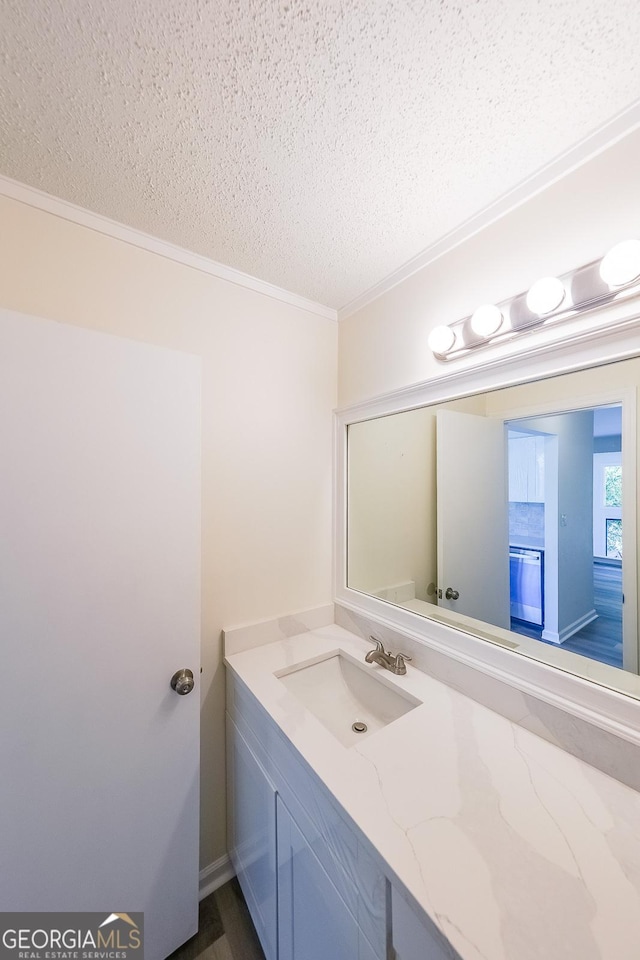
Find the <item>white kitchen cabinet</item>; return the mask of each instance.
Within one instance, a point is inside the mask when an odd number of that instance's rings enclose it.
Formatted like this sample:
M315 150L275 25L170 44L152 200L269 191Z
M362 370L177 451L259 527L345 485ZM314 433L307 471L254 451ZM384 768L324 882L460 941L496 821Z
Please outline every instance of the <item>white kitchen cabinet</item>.
M325 871L310 845L300 831L283 802L278 797L277 804L278 919L278 960L353 960L358 957L358 945L359 935L357 923Z
M509 500L513 502L544 502L544 437L531 435L520 437L508 437Z

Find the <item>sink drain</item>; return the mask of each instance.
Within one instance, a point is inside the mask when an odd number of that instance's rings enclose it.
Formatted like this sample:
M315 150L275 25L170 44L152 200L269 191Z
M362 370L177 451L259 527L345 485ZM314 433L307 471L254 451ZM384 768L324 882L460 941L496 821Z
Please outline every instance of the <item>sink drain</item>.
M357 721L352 724L352 730L357 733L362 733L366 732L368 728L366 724L360 721Z

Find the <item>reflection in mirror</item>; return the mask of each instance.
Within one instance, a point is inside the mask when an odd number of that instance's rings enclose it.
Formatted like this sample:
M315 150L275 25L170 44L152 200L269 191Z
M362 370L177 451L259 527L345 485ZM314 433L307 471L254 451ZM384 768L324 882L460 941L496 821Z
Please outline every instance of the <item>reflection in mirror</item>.
M508 422L510 615L510 628L519 634L550 642L613 666L623 667L622 626L622 406L614 405ZM561 501L570 503L572 519L558 508ZM606 528L611 522L618 525L616 536Z
M510 640L527 652L553 648L638 673L638 642L634 631L623 631L623 558L635 551L635 522L623 528L623 442L627 464L635 463L636 431L623 435L623 407L635 404L635 388L640 382L640 359L633 359L351 424L348 431L347 587L490 639ZM625 603L636 605L636 583L627 583Z

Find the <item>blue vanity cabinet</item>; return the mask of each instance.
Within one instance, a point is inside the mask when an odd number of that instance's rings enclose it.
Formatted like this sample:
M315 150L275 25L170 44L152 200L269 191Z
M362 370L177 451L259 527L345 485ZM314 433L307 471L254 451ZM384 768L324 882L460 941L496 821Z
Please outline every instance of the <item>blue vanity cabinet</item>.
M228 849L267 960L387 960L388 914L387 900L388 884L383 868L362 837L315 774L239 678L229 671L227 679L227 725Z
M356 922L307 841L300 831L283 802L278 797L277 802L278 921L279 960L355 960L359 954L359 934Z
M245 739L232 721L227 716L227 761L229 798L227 823L229 853L267 960L277 960L276 818L276 789Z

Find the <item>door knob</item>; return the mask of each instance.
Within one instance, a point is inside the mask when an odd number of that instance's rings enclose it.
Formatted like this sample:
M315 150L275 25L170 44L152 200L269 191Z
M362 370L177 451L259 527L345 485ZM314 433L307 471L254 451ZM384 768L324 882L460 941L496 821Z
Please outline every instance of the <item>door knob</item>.
M170 683L173 690L180 695L187 695L193 690L195 683L193 674L190 669L185 668L177 671L171 679Z
M448 600L457 600L459 597L459 591L456 590L448 586L445 593L445 598Z

